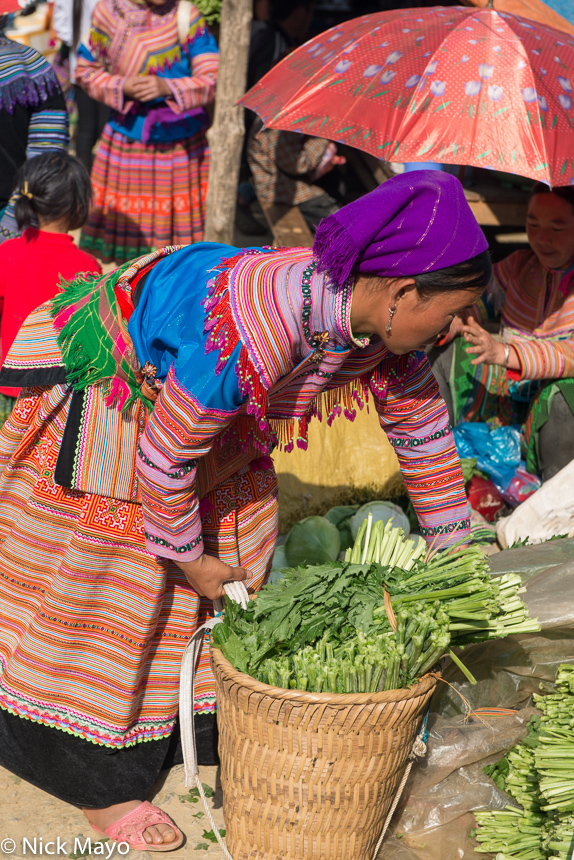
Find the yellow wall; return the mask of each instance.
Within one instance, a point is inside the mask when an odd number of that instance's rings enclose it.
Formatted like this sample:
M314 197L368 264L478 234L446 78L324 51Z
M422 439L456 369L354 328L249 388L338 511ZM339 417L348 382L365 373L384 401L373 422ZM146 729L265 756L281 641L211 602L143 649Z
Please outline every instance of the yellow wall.
M333 504L349 502L352 489L368 488L384 492L389 498L389 488L393 486L397 489L399 472L398 462L394 452L379 424L377 416L372 407L369 414L365 408L358 412L354 422L350 422L342 416L336 419L329 428L326 423L313 419L309 425L309 444L306 452L297 448L289 454L278 452L273 457L279 479L280 501L280 530L284 531L296 519L325 510Z

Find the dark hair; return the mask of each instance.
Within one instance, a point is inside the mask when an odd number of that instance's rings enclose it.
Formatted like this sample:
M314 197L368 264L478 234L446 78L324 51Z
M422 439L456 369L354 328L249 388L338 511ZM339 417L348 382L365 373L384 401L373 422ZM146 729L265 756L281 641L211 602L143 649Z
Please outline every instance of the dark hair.
M92 192L90 178L82 162L62 151L54 151L34 157L25 162L17 173L15 191L16 196L15 209L15 216L20 231L34 223L34 216L47 222L66 221L69 229L76 229L83 226L88 216Z
M530 193L530 200L535 196L543 194L552 194L568 202L574 210L574 186L559 186L551 187L542 182L535 182Z
M437 293L452 290L471 289L475 290L486 287L490 281L492 273L492 265L489 251L485 250L479 254L463 262L441 269L413 276L417 290L424 297Z
M315 1L316 0L270 0L269 5L269 19L281 22L285 20L299 7L303 7L309 10Z

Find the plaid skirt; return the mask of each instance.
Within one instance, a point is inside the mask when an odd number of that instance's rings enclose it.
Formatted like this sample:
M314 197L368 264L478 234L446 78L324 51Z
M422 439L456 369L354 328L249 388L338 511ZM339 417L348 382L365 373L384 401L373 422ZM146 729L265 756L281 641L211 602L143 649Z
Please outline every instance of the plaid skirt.
M211 601L197 596L177 566L146 552L140 504L64 488L54 483L54 471L71 399L66 385L47 389L24 389L0 434L0 707L18 716L59 729L91 742L117 748L169 736L177 716L180 663L185 645L197 628L214 613ZM231 565L243 565L253 575L247 584L250 591L259 589L269 569L277 530L277 481L271 462L260 460L240 470L211 490L201 501L205 550ZM195 711L212 713L217 705L207 647L203 648L199 663Z
M80 246L107 262L121 263L163 247L176 244L189 244L202 241L209 166L209 151L204 132L190 139L161 144L145 143L131 139L116 131L108 124L104 129L96 153L92 169L93 204L91 214L82 232Z

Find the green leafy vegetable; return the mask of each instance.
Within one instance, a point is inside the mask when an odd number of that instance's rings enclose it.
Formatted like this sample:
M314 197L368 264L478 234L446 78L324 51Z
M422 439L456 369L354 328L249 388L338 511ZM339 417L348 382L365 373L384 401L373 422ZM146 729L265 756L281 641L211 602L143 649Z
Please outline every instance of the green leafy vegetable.
M402 529L393 529L390 524L372 523L372 517L363 522L349 562L332 562L285 571L284 579L264 586L246 610L227 599L224 622L213 629L212 641L235 667L272 686L322 692L365 692L406 687L431 669L447 652L474 684L474 679L451 647L519 632L532 632L540 628L529 616L519 594L523 589L519 575L509 574L496 578L491 576L485 556L478 547L453 548L437 553L430 562L423 561L424 543L404 539ZM374 555L381 563L369 563Z
M312 516L297 523L293 526L287 537L285 545L285 556L290 567L296 567L303 564L313 565L336 560L339 553L341 544L339 532L335 525L324 517Z

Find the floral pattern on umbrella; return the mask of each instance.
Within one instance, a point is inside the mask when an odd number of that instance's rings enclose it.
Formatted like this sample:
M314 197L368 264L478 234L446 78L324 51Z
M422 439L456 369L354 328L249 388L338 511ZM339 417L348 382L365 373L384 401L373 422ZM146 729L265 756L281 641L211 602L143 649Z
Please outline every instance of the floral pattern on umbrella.
M267 126L321 136L360 148L389 161L434 161L455 164L475 164L540 179L554 185L574 184L574 40L564 33L516 16L490 9L433 7L420 9L395 10L354 19L311 40L276 66L241 101L260 115Z

